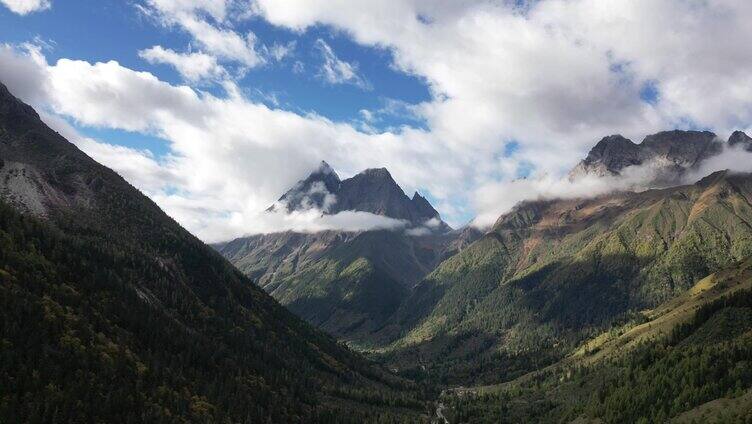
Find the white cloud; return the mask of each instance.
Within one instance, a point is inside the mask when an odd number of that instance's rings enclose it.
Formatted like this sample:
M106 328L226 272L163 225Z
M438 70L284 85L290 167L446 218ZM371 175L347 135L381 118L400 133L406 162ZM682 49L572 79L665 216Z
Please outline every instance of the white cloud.
M322 39L317 39L315 43L316 48L320 51L323 60L318 76L330 84L351 84L365 90L370 90L372 85L362 76L358 74L358 68L356 64L349 63L338 58L332 48Z
M723 133L749 127L752 117L752 45L744 41L752 38L752 3L735 0L547 0L531 2L526 10L508 6L512 1L421 0L365 1L341 0L254 0L253 12L270 23L299 31L324 24L366 46L387 52L395 69L417 76L428 85L432 99L408 109L427 129L408 127L382 131L334 122L314 114L304 115L270 108L243 97L241 88L227 81L225 98L162 82L151 74L124 68L116 62L94 63L65 59L49 66L28 53L12 56L0 50L0 78L9 77L22 97L83 123L149 133L170 141L173 159L158 165L169 170L180 190L159 192L152 197L190 229L208 240L254 225L255 215L325 158L345 176L368 167L386 166L406 190L427 189L450 222L471 210L489 222L519 199L558 192L587 193L585 189L569 186L560 179L601 137L618 132L636 141L646 134L691 123ZM149 8L162 23L188 31L201 51L242 67L256 66L274 55L251 36L236 30L237 10L245 1L217 0L148 0ZM542 180L510 183L524 163L532 165ZM357 68L337 65L333 50L330 68L334 79L357 75ZM650 81L660 93L653 105L640 100L640 90ZM514 139L521 146L513 156L504 156L505 145ZM379 119L378 110L363 118ZM302 71L306 66L296 61L295 68Z
M170 142L171 155L168 161L158 162L142 151L81 143L82 148L129 179L190 230L206 240L217 240L227 234L240 235L258 227L257 214L325 159L334 164L342 175L350 175L365 168L384 164L397 173L414 172L437 172L441 153L421 131L409 131L405 134L363 134L346 124L335 123L316 115L303 116L254 103L242 97L228 84L230 94L225 98L197 92L187 86L174 86L158 80L153 74L126 69L116 62L98 63L62 59L53 65L37 62L28 53L7 48L0 51L16 61L8 60L0 55L0 80L6 81L5 75L34 75L34 82L14 80L8 88L29 87L28 97L39 99L33 103L86 125L149 133ZM342 225L354 229L342 218L362 219L361 215L350 216L346 214L338 218L324 218L324 223L314 225ZM122 165L129 162L142 165L149 171L138 175L136 170ZM413 143L400 143L401 137L412 137ZM17 64L20 70L30 68L35 72L16 71ZM406 157L418 158L408 163L402 160Z
M710 174L717 171L726 170L733 172L752 172L752 153L743 149L742 146L737 146L733 147L726 147L722 153L707 160L702 163L699 168L687 174L685 178L685 183L693 183Z
M328 25L349 35L358 43L392 51L395 68L423 78L429 85L434 98L416 109L425 120L433 141L444 146L454 160L456 174L448 173L467 185L454 183L448 176L438 175L447 191L433 194L442 201L470 190L473 200L491 195L487 189L493 185L504 191L521 163L530 164L553 181L573 166L601 136L618 133L635 139L660 130L686 126L689 122L721 132L747 127L752 119L752 78L746 70L752 66L752 47L744 41L752 38L752 3L736 0L544 0L528 3L525 8L512 6L517 2L398 0L387 2L357 2L345 0L255 0L258 13L274 24L300 31L316 25ZM494 214L505 208L493 207L492 202L508 203L504 198L475 203L479 215ZM650 82L659 90L658 101L651 105L640 98L641 89ZM508 141L517 140L521 148L513 158L498 159ZM407 176L411 182L421 181L417 175Z
M289 43L283 44L276 43L268 48L268 53L273 59L277 61L281 61L286 58L292 56L296 47L296 41L290 41Z
M616 191L641 191L651 188L656 178L661 176L665 169L665 164L661 160L624 168L619 176L605 176L585 175L573 180L566 177L556 177L548 175L535 175L530 178L488 183L478 189L473 200L476 208L481 213L473 220L473 225L482 228L490 226L503 214L512 209L515 205L524 200L588 198ZM740 146L728 148L724 143L724 149L721 153L702 162L698 168L689 170L683 177L683 184L691 184L716 171L729 170L733 172L752 172L752 153L745 150Z
M25 15L34 12L45 10L51 8L51 4L50 0L0 0L0 2L13 12L20 15Z
M314 208L302 211L294 211L290 213L286 213L280 210L276 212L266 212L257 214L253 225L249 228L245 223L235 231L244 231L249 234L282 231L315 232L336 229L346 231L360 231L380 229L392 230L405 228L409 222L360 211L344 211L333 215L323 214Z
M194 40L206 50L221 59L236 62L247 68L251 68L264 64L266 60L258 53L256 36L252 32L238 33L227 23L227 12L230 7L228 0L147 0L149 13L156 16L159 21L166 26L178 26L190 34ZM214 21L212 23L204 15Z
M201 52L185 53L179 53L170 49L166 49L160 46L153 46L151 48L139 51L139 56L152 64L167 64L173 66L183 78L189 81L194 82L209 78L215 78L222 77L225 73L224 69L218 64L215 57Z
M48 99L44 92L47 82L46 63L40 48L27 44L19 48L6 44L0 44L0 81L13 90L13 94L24 101L38 106L43 104Z

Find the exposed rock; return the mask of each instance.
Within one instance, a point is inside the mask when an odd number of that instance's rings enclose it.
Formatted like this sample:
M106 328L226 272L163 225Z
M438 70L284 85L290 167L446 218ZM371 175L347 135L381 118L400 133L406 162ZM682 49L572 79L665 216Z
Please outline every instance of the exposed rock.
M703 161L720 153L724 144L710 131L685 131L675 130L662 132L648 136L638 145L618 134L603 138L570 173L570 179L576 179L586 175L593 175L599 177L621 175L626 168L641 165L650 166L654 179L651 185L660 186L671 185L679 182L686 171L695 168Z
M435 220L431 230L441 232L451 231L450 227L440 219L440 215L426 199L416 192L412 199L408 197L392 177L386 168L368 169L348 179L340 180L337 173L323 160L318 169L305 179L300 181L280 198L278 203L267 209L273 211L282 204L288 212L296 210L318 209L327 214L334 214L345 211L357 211L371 213L409 222L413 226L422 226L431 220Z
M752 138L745 133L741 131L735 131L730 137L728 141L728 145L733 147L738 145L743 147L746 151L752 151Z
M279 199L280 203L284 204L288 212L295 210L302 210L314 208L326 211L335 200L334 195L339 189L341 182L335 171L323 160L318 168L305 179L299 182ZM275 210L276 205L272 205L268 210Z

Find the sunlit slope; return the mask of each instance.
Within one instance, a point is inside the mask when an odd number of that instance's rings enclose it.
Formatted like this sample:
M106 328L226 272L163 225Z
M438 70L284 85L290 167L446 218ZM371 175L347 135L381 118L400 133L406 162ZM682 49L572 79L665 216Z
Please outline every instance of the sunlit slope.
M644 313L639 319L597 336L582 345L575 353L552 365L503 384L451 390L444 395L445 404L450 405L448 415L461 422L567 422L572 421L617 423L640 422L693 422L740 422L750 411L750 391L752 384L749 362L752 357L752 260L747 260L706 277L680 296Z
M536 201L523 204L499 219L491 232L455 256L445 261L420 284L384 330L395 340L390 351L419 351L424 358L438 357L448 361L460 349L467 351L467 343L455 343L456 339L473 340L474 355L501 350L517 355L536 354L545 351L565 354L586 338L632 317L641 310L653 307L683 292L705 276L752 254L752 206L752 178L748 175L733 175L721 172L713 174L692 185L640 193L617 193L589 200Z

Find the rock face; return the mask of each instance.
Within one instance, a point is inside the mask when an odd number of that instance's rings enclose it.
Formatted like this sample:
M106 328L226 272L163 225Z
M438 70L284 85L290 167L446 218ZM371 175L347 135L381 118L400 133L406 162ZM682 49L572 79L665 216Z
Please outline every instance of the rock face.
M295 210L304 210L313 208L328 212L331 206L334 202L334 195L339 189L341 182L340 178L327 162L322 161L318 168L305 179L298 182L294 187L289 190L279 199L278 203L285 207L288 212ZM279 206L275 204L268 209L274 211Z
M273 211L280 207L285 208L288 212L316 208L327 214L334 214L345 211L353 211L366 212L406 221L413 226L423 225L428 221L434 220L434 228L440 232L446 232L452 229L440 219L440 215L426 199L416 192L410 199L395 181L386 168L368 169L343 181L327 163L322 161L318 168L305 179L300 181L280 198L278 203L268 209Z
M647 136L639 145L619 135L604 137L570 173L570 179L575 179L588 175L599 177L621 175L630 166L649 166L653 176L652 186L666 186L679 182L686 171L696 168L705 160L718 154L723 150L724 144L714 133L706 131L685 131L676 130L662 132ZM727 146L734 146L741 143L752 148L751 140L742 132L736 131L728 141Z
M752 138L748 136L748 135L741 131L735 131L730 137L728 141L729 146L735 147L736 146L740 146L748 151L752 151Z

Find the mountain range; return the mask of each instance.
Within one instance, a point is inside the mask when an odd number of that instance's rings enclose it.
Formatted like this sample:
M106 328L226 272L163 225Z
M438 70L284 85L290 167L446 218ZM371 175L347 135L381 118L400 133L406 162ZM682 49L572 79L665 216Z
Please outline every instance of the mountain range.
M708 275L752 256L752 176L721 171L686 185L686 177L728 148L751 149L750 137L737 131L724 143L713 132L669 131L648 136L640 145L618 135L601 139L569 176L620 177L637 168L649 167L652 179L644 183L661 188L638 192L619 191L587 199L554 199L523 202L499 218L490 229L480 230L469 227L445 233L439 246L459 245L423 263L414 254L416 244L436 241L393 231L331 232L309 235L289 233L247 237L219 246L220 251L289 309L409 377L452 387L513 381L534 371L557 364L599 334L644 319L642 313L679 297ZM394 269L390 265L410 257L412 266ZM409 272L421 263L421 272ZM369 209L381 215L385 209ZM352 241L369 240L365 245Z
M369 169L343 181L325 161L266 210L266 214L364 212L404 223L391 229L258 234L207 247L116 173L91 159L41 121L36 112L0 85L0 376L0 422L645 422L741 422L752 413L752 183L752 175L721 170L690 180L719 154L752 150L752 139L740 131L723 141L707 131L668 131L648 136L639 144L617 135L602 138L568 176L572 179L649 177L642 191L619 190L587 198L550 198L521 202L488 228L451 228L420 193L409 198L386 169Z
M250 236L215 245L216 249L290 310L331 334L351 342L367 343L369 335L380 328L397 309L412 287L447 257L462 249L481 235L481 231L471 228L452 230L425 198L416 192L411 199L406 195L386 169L368 169L348 179L340 180L336 173L325 161L316 170L285 193L267 212L294 211L317 209L323 214L334 214L344 211L365 212L406 222L409 226L395 230L347 231L326 231L314 233L285 232Z
M685 131L676 130L662 132L647 136L639 145L620 135L611 135L600 140L590 151L586 158L579 163L569 174L570 179L575 180L587 175L599 177L610 176L618 176L627 171L643 168L643 173L649 170L649 185L654 187L680 184L685 173L698 169L706 160L718 155L727 147L752 151L752 139L741 131L734 132L725 143L710 131Z
M191 235L116 173L94 161L43 123L33 109L19 101L0 83L0 300L1 304L0 365L0 422L329 422L396 421L415 422L425 413L425 404L413 383L395 376L355 354L287 311L213 250Z

